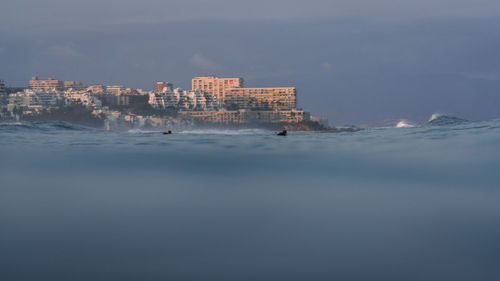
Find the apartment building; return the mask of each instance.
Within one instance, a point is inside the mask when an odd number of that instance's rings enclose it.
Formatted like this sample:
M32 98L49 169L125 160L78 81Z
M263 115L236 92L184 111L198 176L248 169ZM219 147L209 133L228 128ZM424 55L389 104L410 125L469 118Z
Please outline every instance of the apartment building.
M82 91L76 91L72 90L74 91L67 91L64 93L65 103L68 104L81 104L88 107L93 107L99 109L102 107L102 103L99 99L89 92L81 90Z
M245 123L245 115L244 111L239 111L187 111L179 112L179 116L185 119L192 120L200 122L219 123L226 123L224 124L233 123Z
M26 90L22 92L13 93L9 95L9 110L12 110L13 107L34 108L40 109L54 106L57 104L58 100L62 100L64 97L55 92L54 92Z
M73 89L74 90L80 90L84 89L84 85L80 82L76 81L63 81L63 90Z
M99 84L94 84L96 85L91 85L87 87L87 90L92 92L95 93L103 93L105 92L105 88L104 86Z
M192 79L192 90L200 90L208 93L218 98L218 100L222 102L224 99L224 90L228 88L240 88L244 86L243 78L221 78L214 76L199 76Z
M49 92L50 91L63 90L64 84L63 86L63 81L57 80L50 77L49 78L45 80L39 80L37 76L33 76L29 82L29 86L31 90L36 91L45 91Z
M109 85L111 86L106 86L106 92L110 94L119 95L124 88L124 86L122 85Z
M249 111L247 115L247 119L251 122L260 123L258 122L269 123L278 123L282 122L287 123L297 123L310 120L310 113L300 109L292 109L290 110L281 110L267 111L269 110L261 111Z
M242 109L265 110L291 110L296 108L296 97L297 95L295 87L282 87L280 88L231 88L225 89L225 97L223 103L224 108L229 109Z
M250 124L261 123L298 123L310 120L310 113L300 109L267 111L258 111L241 109L239 110L228 110L206 111L182 111L178 113L180 117L197 121L213 123L223 123L227 124L236 123L246 123Z

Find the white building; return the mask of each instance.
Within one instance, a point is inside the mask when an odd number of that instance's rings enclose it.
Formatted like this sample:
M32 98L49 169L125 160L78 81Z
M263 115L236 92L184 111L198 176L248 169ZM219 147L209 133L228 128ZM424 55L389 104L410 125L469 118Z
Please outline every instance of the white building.
M173 108L177 109L180 101L180 98L182 90L180 88L176 88L178 89L175 89L171 92L167 92L166 99L166 107L169 108Z
M19 92L15 93L9 95L9 109L12 109L14 107L21 107L35 109L40 109L55 106L59 100L63 100L61 94L57 92L34 91L28 89L23 92Z
M149 92L149 103L153 108L158 109L162 109L171 108L182 111L189 111L194 110L198 111L215 110L219 109L218 102L216 96L210 94L198 89L189 91L177 88L172 91L156 92Z
M78 103L83 105L87 107L93 107L97 109L103 108L102 107L102 101L97 98L93 96L91 91L77 91L69 90L71 91L67 91L64 93L65 103L68 104L74 104Z
M149 94L149 98L148 102L151 106L152 107L156 109L164 109L165 107L165 95L159 93L151 92Z
M179 89L175 89L178 90L179 96L179 108L177 108L181 111L189 111L193 110L196 106L196 98L195 91L188 91Z

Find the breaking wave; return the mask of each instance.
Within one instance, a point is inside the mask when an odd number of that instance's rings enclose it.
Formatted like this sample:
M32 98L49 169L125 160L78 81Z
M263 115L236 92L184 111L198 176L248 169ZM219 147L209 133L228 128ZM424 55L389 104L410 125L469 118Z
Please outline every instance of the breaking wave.
M432 115L427 123L428 125L435 126L450 126L462 124L468 122L468 120L452 116L438 114L436 113L434 114L432 114Z
M396 128L409 128L414 127L416 126L412 124L407 120L403 119L401 120L396 124Z

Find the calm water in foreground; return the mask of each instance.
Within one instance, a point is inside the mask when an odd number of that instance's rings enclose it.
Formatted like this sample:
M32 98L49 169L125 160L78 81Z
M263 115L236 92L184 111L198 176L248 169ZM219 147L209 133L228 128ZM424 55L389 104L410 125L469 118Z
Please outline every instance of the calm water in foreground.
M28 124L0 124L0 281L112 280L449 280L500 280L500 120L400 128L373 129L354 133L326 134L292 133L287 137L278 137L272 132L259 130L174 132L172 136L143 131L109 132L60 123Z

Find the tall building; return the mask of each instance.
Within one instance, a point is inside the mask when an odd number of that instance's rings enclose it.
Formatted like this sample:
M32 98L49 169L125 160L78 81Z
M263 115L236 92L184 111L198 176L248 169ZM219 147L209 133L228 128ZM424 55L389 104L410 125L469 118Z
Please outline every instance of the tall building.
M219 101L224 101L224 90L228 88L240 88L244 86L243 78L221 78L214 76L201 76L199 77L194 77L192 80L192 90L200 90L208 93L217 97Z
M33 76L29 82L29 86L31 90L38 91L50 91L63 90L63 82L49 77L47 80L39 80L37 76Z
M80 90L84 89L84 85L80 82L76 81L63 81L63 89L66 90L70 89L71 88L75 90Z
M291 110L296 108L296 87L281 87L279 88L231 88L225 89L225 98L223 102L223 106L228 109L241 109L264 110Z
M173 91L173 84L168 82L158 81L157 80L154 84L154 92L158 93L163 92L169 92Z

